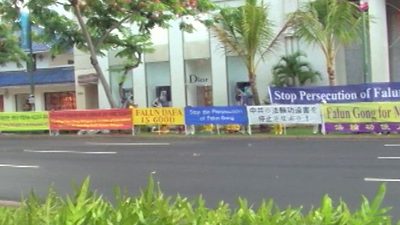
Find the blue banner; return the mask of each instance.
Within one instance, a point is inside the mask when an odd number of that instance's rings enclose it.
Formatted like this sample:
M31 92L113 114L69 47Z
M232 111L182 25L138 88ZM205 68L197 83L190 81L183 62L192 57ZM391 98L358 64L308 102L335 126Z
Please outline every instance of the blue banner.
M383 102L400 101L400 82L392 82L390 83L373 83L352 85L340 86L328 86L306 87L269 87L270 104L314 104L323 102L330 103L339 103L362 102Z
M24 8L25 9L21 9L20 14L19 21L21 29L21 36L20 34L21 42L21 48L26 51L29 51L31 47L32 43L31 42L31 28L30 15L28 10Z
M245 107L241 106L233 106L231 107L185 107L185 123L188 125L195 125L218 124L223 125L230 124L248 124L247 112Z

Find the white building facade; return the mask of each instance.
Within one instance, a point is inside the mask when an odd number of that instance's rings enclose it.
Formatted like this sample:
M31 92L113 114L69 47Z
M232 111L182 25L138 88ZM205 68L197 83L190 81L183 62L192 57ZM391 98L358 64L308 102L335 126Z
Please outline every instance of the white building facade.
M168 29L157 28L152 31L152 39L155 51L144 55L144 63L129 73L123 87L124 93L128 95L133 95L134 101L139 107L150 107L155 98L159 96L161 92L167 93L167 99L170 106L182 107L187 105L196 106L224 106L237 104L235 97L236 87L245 85L248 80L246 68L238 56L227 55L218 40L202 24L194 22L195 29L193 33L182 32L179 28L179 21L174 21ZM363 65L363 47L359 44L342 48L336 59L337 84L349 84L369 82L377 82L400 81L400 67L397 62L400 57L400 2L396 0L369 0L369 12L374 19L370 24L368 45L371 53L370 62L370 73L366 74ZM73 92L75 108L81 109L104 108L110 108L101 84L97 80L87 54L75 49L71 54L55 57L60 60L59 64L55 64L53 58L44 56L44 65L37 68L72 66L68 64L73 60L74 76L73 83L46 84L36 86L35 91L36 110L49 110L45 93L51 92L64 93ZM305 60L309 61L315 69L321 72L323 79L312 85L328 85L323 54L317 46L307 46L289 33L281 37L281 44L275 52L267 56L264 62L259 65L257 72L257 83L261 100L267 100L267 88L272 79L272 67L278 63L280 57L298 50L305 52L308 56ZM119 96L118 83L122 75L120 69L122 60L115 57L115 52L110 51L105 57L100 58L100 63L111 87L114 98L119 103ZM276 32L284 24L287 14L297 9L305 0L266 0L269 6L270 18L275 25ZM0 69L0 96L3 100L3 111L21 111L17 106L17 95L21 93L29 94L29 85L25 85L9 87L1 86L1 71L24 70L7 65ZM243 4L244 0L216 1L221 5L238 6ZM61 96L58 104L63 104Z

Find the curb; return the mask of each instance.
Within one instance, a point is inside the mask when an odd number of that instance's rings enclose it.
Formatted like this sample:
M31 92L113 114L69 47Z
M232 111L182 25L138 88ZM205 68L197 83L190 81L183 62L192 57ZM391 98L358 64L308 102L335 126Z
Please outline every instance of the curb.
M20 207L21 205L21 203L16 201L0 200L0 207Z

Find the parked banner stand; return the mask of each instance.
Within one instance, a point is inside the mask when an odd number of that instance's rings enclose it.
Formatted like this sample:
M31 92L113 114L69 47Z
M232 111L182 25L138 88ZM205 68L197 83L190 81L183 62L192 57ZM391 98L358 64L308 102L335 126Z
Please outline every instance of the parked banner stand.
M325 122L323 114L323 109L322 111L323 106L321 106L321 133L324 135L328 134L326 133Z

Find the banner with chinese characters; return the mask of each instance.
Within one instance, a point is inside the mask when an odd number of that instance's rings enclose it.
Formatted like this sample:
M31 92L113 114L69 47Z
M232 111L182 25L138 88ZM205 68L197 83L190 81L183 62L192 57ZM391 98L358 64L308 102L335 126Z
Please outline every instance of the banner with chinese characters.
M344 133L373 133L394 132L400 132L400 123L325 123L325 129L326 133L333 133L337 132Z
M131 110L127 109L109 109L105 110L91 110L57 111L53 111L49 112L50 122L50 126L51 130L117 130L126 130L132 128L132 117Z
M238 124L247 124L248 122L246 108L242 106L226 106L228 107L220 106L216 106L214 107L185 107L185 123L188 125L200 125L213 124L217 125Z
M368 132L375 132L396 131L400 130L400 102L373 102L369 103L339 104L322 104L322 113L326 132L359 132L363 133Z
M2 112L0 115L0 131L32 131L49 130L49 121L47 112L9 112L11 113L6 112Z
M165 107L163 108L135 108L133 111L133 124L136 125L184 125L184 112L182 108Z
M320 105L265 105L263 106L247 106L247 112L249 120L249 124L253 125L260 124L320 124L321 122Z

